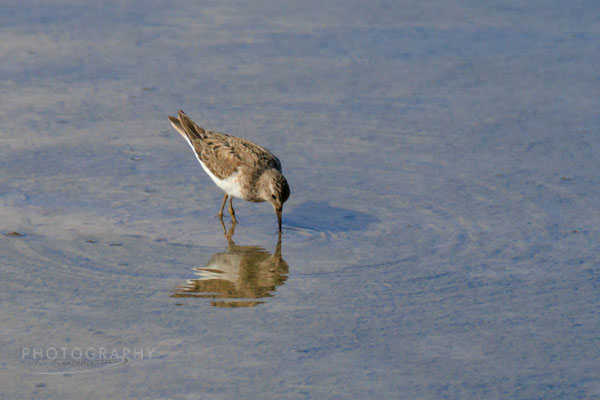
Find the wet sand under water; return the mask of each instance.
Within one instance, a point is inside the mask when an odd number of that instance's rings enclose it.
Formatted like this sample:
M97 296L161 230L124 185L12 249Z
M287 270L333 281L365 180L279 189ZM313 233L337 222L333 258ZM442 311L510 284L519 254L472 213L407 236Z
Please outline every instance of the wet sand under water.
M597 6L545 4L543 17L531 4L463 6L379 3L307 4L279 3L198 5L184 1L177 9L159 1L145 7L72 4L68 3L6 7L3 55L0 118L0 352L0 398L249 398L577 398L600 396L598 340L600 205L598 189L598 76L591 66L599 64ZM165 117L181 108L206 128L239 135L270 148L281 160L293 193L285 206L281 240L271 205L235 202L238 225L215 218L222 196ZM119 353L115 363L76 364L76 348L100 358L100 348ZM50 364L53 352L65 348L67 364ZM45 353L40 364L33 351Z

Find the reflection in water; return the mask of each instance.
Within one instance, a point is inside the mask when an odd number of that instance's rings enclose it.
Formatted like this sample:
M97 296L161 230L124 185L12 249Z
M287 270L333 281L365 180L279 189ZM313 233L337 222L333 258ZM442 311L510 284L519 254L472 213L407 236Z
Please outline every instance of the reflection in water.
M282 285L287 278L288 266L281 256L281 232L273 255L264 249L254 246L240 246L234 243L232 239L234 232L235 224L234 222L227 233L222 221L225 236L228 240L227 251L214 254L206 266L194 268L196 278L187 280L187 282L176 287L172 297L187 297L225 299L259 299L267 297L271 297L277 286ZM252 307L265 302L256 300L244 300L226 301L213 301L212 306L221 307Z

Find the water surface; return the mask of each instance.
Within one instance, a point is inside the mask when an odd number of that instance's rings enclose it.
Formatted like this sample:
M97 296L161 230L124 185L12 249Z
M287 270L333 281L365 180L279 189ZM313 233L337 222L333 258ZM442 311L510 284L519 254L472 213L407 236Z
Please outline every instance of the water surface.
M9 3L2 8L0 147L0 398L295 399L438 398L591 398L600 396L598 340L600 211L598 176L599 8L592 2L460 2L260 2L147 2L82 4L70 1ZM165 117L181 109L206 128L238 135L270 148L281 160L293 193L284 208L284 231L279 241L275 215L269 205L236 202L237 226L231 236L215 216L223 197ZM84 349L129 349L128 362L113 368L42 375L32 359L33 349Z

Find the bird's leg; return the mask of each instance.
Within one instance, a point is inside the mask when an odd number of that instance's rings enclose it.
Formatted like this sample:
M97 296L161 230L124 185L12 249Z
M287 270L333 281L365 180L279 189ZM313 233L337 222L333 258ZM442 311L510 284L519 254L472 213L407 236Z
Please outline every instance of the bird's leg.
M228 196L229 195L225 194L220 210L217 215L221 220L223 215L223 210L225 206Z
M235 212L232 205L233 197L230 197L229 210L231 216L234 223L237 223L237 221L235 217Z

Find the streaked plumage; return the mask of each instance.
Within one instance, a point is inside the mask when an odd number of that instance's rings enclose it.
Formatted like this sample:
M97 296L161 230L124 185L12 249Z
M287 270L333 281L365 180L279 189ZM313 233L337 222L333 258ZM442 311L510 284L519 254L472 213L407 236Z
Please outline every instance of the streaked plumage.
M281 231L281 212L283 204L289 197L290 191L286 180L282 173L282 167L279 159L266 149L247 140L227 134L205 130L192 121L184 112L180 110L177 118L169 116L169 120L173 126L189 144L203 168L211 178L226 194L219 215L222 216L222 211L228 196L240 198L253 202L260 202L267 201L272 204L278 217L279 227ZM231 199L229 210L234 221L236 221Z

